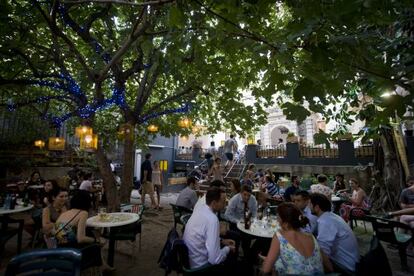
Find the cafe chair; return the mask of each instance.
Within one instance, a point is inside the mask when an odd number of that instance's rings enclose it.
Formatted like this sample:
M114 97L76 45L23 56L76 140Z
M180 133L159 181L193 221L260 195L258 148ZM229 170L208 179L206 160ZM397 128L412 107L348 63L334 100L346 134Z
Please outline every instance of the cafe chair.
M373 236L371 240L370 247L369 251L365 255L361 257L359 261L356 265L356 275L392 275L392 272L386 253L379 240L376 236Z
M8 264L6 269L5 276L26 275L51 275L74 276L79 276L81 269L81 252L75 249L67 248L58 248L56 249L44 249L27 252L14 257Z
M176 229L177 224L182 224L181 219L181 217L185 214L192 214L192 210L188 209L184 207L173 204L170 203L171 207L172 205L174 220L174 226Z
M371 216L366 216L371 220L374 232L376 237L380 240L388 243L397 247L398 249L402 270L408 270L407 261L407 248L414 240L414 230L410 228L410 226L400 222Z
M188 249L183 240L179 240L179 242L175 242L172 251L176 255L176 259L175 259L179 266L176 272L179 273L183 273L184 276L191 275L204 276L208 276L216 274L220 276L220 265L215 265L207 264L201 267L193 269L190 268L189 264Z
M367 220L363 219L367 216L371 215L370 210L357 207L350 209L349 220L350 226L353 231L354 227L354 222L356 227L357 225L357 221L359 220L363 222L365 233L367 233L367 230L365 221Z
M17 251L18 255L21 252L22 244L24 221L23 219L16 220L6 216L2 216L4 217L0 217L1 228L0 229L0 258L4 251L6 243L16 235L17 235ZM9 227L10 225L14 225L17 224L17 226L15 227Z
M183 233L185 228L185 227L192 214L185 214L181 216L180 221L183 226Z

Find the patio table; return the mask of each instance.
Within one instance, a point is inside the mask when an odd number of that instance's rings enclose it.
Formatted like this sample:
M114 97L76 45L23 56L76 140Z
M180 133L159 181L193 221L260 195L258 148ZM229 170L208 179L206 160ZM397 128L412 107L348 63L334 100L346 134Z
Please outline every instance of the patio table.
M250 235L261 238L267 238L271 239L274 235L280 228L279 224L275 217L269 220L265 218L261 220L255 219L253 219L251 224L250 229L245 229L244 221L243 220L238 222L237 224L237 228L241 231L249 235Z
M134 213L117 212L113 213L108 213L103 216L101 214L88 218L86 224L88 227L101 228L111 228L128 225L134 223L140 219L139 215ZM114 260L115 243L115 239L109 238L108 256L107 261L108 265L113 266Z
M18 205L16 205L14 209L6 209L3 207L0 208L0 216L5 215L13 214L15 213L24 212L32 209L34 205L30 204L28 206Z

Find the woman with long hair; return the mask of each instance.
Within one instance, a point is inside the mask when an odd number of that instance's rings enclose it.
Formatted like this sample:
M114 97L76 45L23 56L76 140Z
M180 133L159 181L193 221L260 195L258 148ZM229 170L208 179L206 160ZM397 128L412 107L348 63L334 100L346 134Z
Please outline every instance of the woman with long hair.
M55 223L61 214L67 211L68 191L65 189L58 187L52 191L49 205L43 209L42 214L42 229L43 233L47 235L51 233L54 228Z
M101 249L100 242L94 237L86 236L86 222L88 217L88 213L92 203L90 195L87 191L79 190L72 198L70 202L71 208L60 215L55 224L54 235L58 242L58 247L70 247L79 249L82 253L81 266L82 270L93 267L101 267L105 270L112 269L105 263L103 261L101 254Z
M310 222L293 203L282 203L277 207L278 221L281 228L274 236L269 250L262 267L264 273L270 273L274 268L279 275L308 275L323 274L323 268L321 252L318 244L314 236L310 234L301 232L301 228Z
M353 191L351 196L349 198L349 194L344 193L343 195L347 197L348 197L348 202L342 204L340 209L339 212L342 218L347 222L349 221L349 217L351 210L357 207L360 208L365 209L369 209L369 202L367 196L365 192L361 187L359 183L355 178L351 178L349 181L351 187Z

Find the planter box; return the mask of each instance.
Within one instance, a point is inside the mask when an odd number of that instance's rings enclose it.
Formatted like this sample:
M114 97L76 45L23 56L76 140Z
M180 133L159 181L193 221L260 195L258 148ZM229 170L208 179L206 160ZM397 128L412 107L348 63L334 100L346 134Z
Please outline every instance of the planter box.
M292 137L287 137L286 139L287 143L298 143L298 137L296 136L290 136Z

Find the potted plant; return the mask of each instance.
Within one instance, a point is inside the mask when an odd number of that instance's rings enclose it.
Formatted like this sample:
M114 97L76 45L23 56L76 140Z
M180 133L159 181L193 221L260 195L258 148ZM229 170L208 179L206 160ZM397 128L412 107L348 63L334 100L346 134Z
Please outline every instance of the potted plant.
M293 132L289 132L287 136L287 140L286 138L287 143L298 143L298 137L296 136L295 135Z

